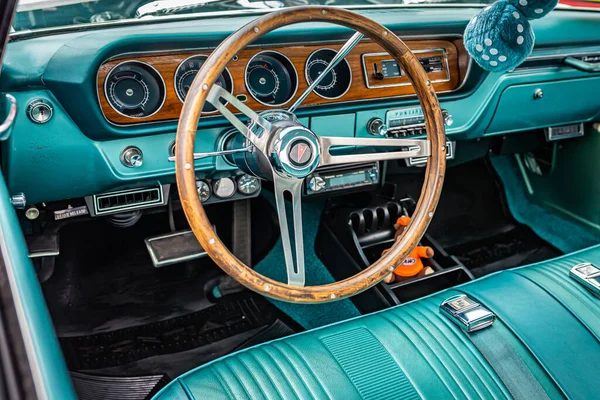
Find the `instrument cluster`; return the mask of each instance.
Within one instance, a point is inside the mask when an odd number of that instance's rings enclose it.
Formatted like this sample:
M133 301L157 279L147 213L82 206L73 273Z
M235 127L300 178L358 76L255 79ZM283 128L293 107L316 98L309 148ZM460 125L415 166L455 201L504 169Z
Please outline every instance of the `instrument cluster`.
M121 63L108 72L105 82L105 96L110 106L121 115L131 118L144 118L156 114L165 102L167 86L159 71L147 63L135 60ZM286 55L274 50L264 50L254 55L245 66L244 75L244 83L250 96L260 104L271 107L278 107L290 102L298 90L300 78L294 64ZM336 99L342 97L350 88L352 81L352 70L347 60L343 60L313 89L317 95L325 99ZM176 68L172 85L178 99L183 103L195 77L209 56L200 54L186 58ZM304 68L304 79L309 86L324 70L336 54L335 50L327 48L315 50L306 60ZM225 68L215 83L233 94L234 90L234 81L229 70ZM216 113L215 107L207 103L201 111L205 114Z

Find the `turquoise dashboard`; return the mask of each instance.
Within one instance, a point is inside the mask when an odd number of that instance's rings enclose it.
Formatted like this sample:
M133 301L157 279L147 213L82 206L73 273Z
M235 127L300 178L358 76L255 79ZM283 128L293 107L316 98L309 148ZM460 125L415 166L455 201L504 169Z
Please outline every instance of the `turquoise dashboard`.
M14 96L18 104L18 115L9 137L2 143L2 169L11 193L24 192L30 204L76 198L128 188L174 182L174 164L167 160L177 127L177 119L131 124L117 124L108 120L101 108L97 84L98 70L108 60L128 54L144 54L214 48L233 31L251 21L256 16L240 15L183 21L155 22L74 32L58 33L41 37L14 36L4 56L0 91ZM600 74L583 71L564 64L564 58L600 55L600 13L561 9L532 23L536 36L536 45L533 55L520 67L508 73L488 73L467 59L464 79L455 90L439 93L440 104L452 115L453 122L446 130L449 140L457 141L456 152L467 151L466 141L559 125L589 121L600 116ZM387 110L419 105L415 96L406 96L333 103L300 108L297 113L302 122L318 135L370 137L367 126L373 118L385 119ZM388 27L404 39L459 40L467 23L481 9L474 7L434 7L373 9L360 12ZM266 35L260 45L267 46L303 43L317 44L347 39L352 33L347 29L331 25L312 23L291 26ZM212 116L200 120L195 150L202 152L214 151L221 135L231 127L222 117ZM198 178L234 175L238 169L221 157L196 160ZM35 124L28 118L27 107L32 101L41 99L51 105L53 113L51 120L44 124ZM145 162L138 168L127 168L121 161L121 151L129 146L135 146L142 150Z

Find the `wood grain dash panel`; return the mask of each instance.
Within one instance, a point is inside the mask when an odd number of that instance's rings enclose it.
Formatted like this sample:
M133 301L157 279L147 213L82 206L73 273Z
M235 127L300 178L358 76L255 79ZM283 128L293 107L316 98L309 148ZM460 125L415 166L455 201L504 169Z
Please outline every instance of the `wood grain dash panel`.
M192 55L209 55L210 51L138 55L113 58L100 66L97 81L100 106L105 116L110 122L122 125L172 120L178 119L183 105L176 94L174 79L175 72L180 63ZM227 67L232 76L235 95L245 95L248 99L246 104L255 111L261 111L273 108L287 108L308 86L305 77L305 69L306 61L313 52L321 48L339 49L344 43L319 43L321 44L259 47L247 48L238 53L238 60L228 62ZM142 118L132 118L121 115L109 105L104 89L105 80L110 71L121 62L134 60L141 61L151 65L162 75L166 85L166 100L161 109L153 116ZM291 100L279 107L268 107L254 100L246 88L244 76L247 63L254 55L265 50L273 50L282 53L292 61L298 74L298 90ZM363 41L348 54L347 61L351 67L352 77L351 87L345 95L336 99L325 99L313 93L308 96L301 107L356 101L383 99L416 94L414 89L406 77L401 77L398 81L406 84L402 86L368 88L365 76L369 77L373 75L372 67L365 73L362 60L363 55L371 53L385 53L377 59L392 59L378 44L368 41ZM413 40L405 42L410 49L419 52L418 57L445 53L443 60L450 77L446 78L446 71L428 73L429 77L434 83L434 87L437 92L445 92L454 90L459 87L465 77L468 64L468 56L460 41L436 40ZM375 81L379 84L384 81Z

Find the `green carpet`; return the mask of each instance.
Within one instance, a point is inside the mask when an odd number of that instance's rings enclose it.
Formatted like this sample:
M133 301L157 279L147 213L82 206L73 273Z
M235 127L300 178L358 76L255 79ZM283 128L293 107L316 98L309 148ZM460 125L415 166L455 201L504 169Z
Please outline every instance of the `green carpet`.
M532 202L527 195L527 191L516 160L513 156L490 157L492 164L503 183L509 207L513 216L517 221L530 227L537 235L565 253L570 253L600 243L600 236L584 226L553 213L548 209Z
M306 329L310 329L351 318L361 314L351 301L346 299L324 304L295 304L269 299L276 306ZM332 283L334 279L315 253L315 241L324 204L322 201L303 202L303 210L306 285L309 286ZM281 238L268 255L257 264L254 269L258 272L280 282L287 282L287 275ZM274 195L263 190L263 194L274 206Z

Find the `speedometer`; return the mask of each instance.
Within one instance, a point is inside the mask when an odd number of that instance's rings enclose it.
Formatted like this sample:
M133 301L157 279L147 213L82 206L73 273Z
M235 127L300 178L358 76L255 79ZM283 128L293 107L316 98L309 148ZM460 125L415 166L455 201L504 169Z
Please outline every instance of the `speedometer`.
M177 95L181 102L184 102L193 81L196 75L208 57L203 55L195 55L184 60L178 67L175 73L174 82ZM226 68L221 75L216 79L218 80L214 83L224 88L231 93L233 92L233 80L228 70ZM205 113L215 112L217 110L210 103L206 102L201 111ZM222 101L225 105L225 101Z
M148 64L138 61L128 61L120 64L113 68L109 73L105 82L105 94L111 107L120 114L132 118L141 118L150 116L156 113L163 106L166 96L166 87L163 79L156 69Z
M249 62L246 68L245 77L245 82L248 90L254 99L262 104L270 106L279 106L284 104L291 100L297 90L298 84L298 77L294 66L290 60L282 54L274 51L264 51L255 55Z
M349 90L352 79L352 74L350 66L347 60L343 59L340 63L321 80L314 90L320 96L327 99L335 99L341 97ZM319 77L337 53L335 50L324 48L313 52L308 58L305 69L305 77L309 86L318 77Z

